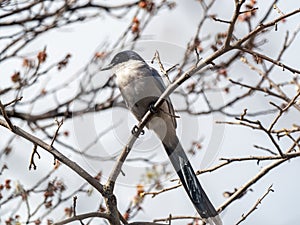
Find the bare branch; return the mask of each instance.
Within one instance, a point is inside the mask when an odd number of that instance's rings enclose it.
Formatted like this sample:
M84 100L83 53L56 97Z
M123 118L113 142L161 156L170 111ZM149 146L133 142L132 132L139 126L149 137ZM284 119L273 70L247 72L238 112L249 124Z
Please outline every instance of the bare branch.
M226 208L234 201L238 199L241 194L241 193L245 192L248 188L254 184L264 176L270 171L275 168L276 168L281 164L287 161L288 160L287 158L283 158L275 161L262 169L261 170L261 171L254 176L254 177L249 180L230 197L220 206L219 206L218 210L219 212L224 210Z
M51 147L53 147L54 142L58 135L59 130L63 124L63 119L60 120L62 121L58 121L56 118L57 127L56 131L54 135L50 144Z
M106 213L96 212L90 212L92 213L87 213L74 216L65 220L52 224L55 225L62 225L70 223L75 221L79 221L90 218L94 218L98 217L99 218L103 218L109 220L110 220L110 216Z
M282 68L283 72L286 69L293 73L295 73L300 74L300 70L293 68L283 63L273 59L263 54L257 53L259 52L253 52L255 51L242 47L238 47L238 49L243 50L241 51L246 52L254 56L254 57L258 57L260 58L268 61L275 65L276 65Z
M243 213L242 218L235 224L237 225L241 223L246 220L246 218L250 216L250 214L251 214L256 210L257 210L258 205L262 203L262 201L270 192L274 192L273 188L272 190L272 185L271 185L266 192L261 198L259 198L255 204L245 215Z
M57 159L69 167L81 177L87 181L89 183L97 190L101 193L103 194L104 192L103 186L93 177L82 168L76 163L58 151L57 149L38 138L30 134L17 126L14 126L13 134L14 133L23 138L40 147L45 150L51 154ZM10 129L9 125L3 120L0 120L0 125L8 129Z
M31 170L32 166L35 171L37 167L34 161L34 156L37 155L40 160L40 155L37 151L37 146L35 143L34 145L31 156L29 166L29 170Z
M232 19L231 19L229 27L227 32L227 36L225 41L224 46L227 47L229 46L233 35L234 28L236 24L236 22L240 14L240 10L245 1L246 0L236 0L235 3L235 9Z
M6 122L7 126L10 130L14 132L15 128L7 115L5 108L5 105L3 105L0 99L0 108L2 115L4 118Z

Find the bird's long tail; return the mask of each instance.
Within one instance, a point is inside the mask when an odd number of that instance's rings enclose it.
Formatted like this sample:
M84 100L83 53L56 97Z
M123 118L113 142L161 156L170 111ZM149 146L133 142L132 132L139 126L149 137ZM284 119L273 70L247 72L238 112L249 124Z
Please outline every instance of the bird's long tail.
M176 135L172 135L172 138L164 138L162 141L165 149L168 155L173 166L177 173L184 188L197 211L201 217L203 219L211 225L222 225L222 222L216 210L210 201L205 192L200 184L190 163Z

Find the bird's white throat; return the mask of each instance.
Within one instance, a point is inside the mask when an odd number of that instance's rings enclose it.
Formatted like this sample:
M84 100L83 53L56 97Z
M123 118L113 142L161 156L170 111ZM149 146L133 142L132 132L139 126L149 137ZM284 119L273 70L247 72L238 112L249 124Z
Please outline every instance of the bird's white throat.
M116 76L116 82L119 87L125 86L125 85L133 79L133 80L137 78L137 76L139 73L139 68L145 66L145 62L137 60L129 60L129 61L121 63L118 64L113 67L113 71Z

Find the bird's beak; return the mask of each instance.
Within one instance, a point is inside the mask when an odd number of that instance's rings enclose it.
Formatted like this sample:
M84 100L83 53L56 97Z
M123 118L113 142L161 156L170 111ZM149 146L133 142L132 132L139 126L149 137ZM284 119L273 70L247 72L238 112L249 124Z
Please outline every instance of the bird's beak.
M113 66L114 65L110 64L106 66L101 69L101 71L110 70Z

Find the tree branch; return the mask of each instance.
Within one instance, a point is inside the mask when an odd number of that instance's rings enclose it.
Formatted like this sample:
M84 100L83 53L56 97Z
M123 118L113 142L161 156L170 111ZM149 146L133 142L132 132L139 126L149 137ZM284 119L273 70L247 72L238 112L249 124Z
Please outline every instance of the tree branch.
M58 151L57 149L38 138L30 134L24 130L17 126L12 126L15 128L11 131L19 136L40 147L45 150L52 155L58 160L66 165L95 188L97 190L102 194L106 195L105 194L102 184L99 183L98 180L93 177L88 173L81 167L76 163ZM10 129L9 125L4 121L5 120L0 119L0 126L2 126L8 129Z
M270 192L274 192L273 188L272 190L272 185L271 185L266 192L261 198L259 198L255 204L245 215L243 213L242 218L235 224L237 225L244 221L248 217L257 209L258 205L262 203L262 201Z
M75 221L79 221L90 218L101 218L109 220L111 219L111 217L110 215L106 213L96 212L90 212L92 213L88 213L77 215L72 217L59 222L52 224L55 225L62 225L70 223Z

